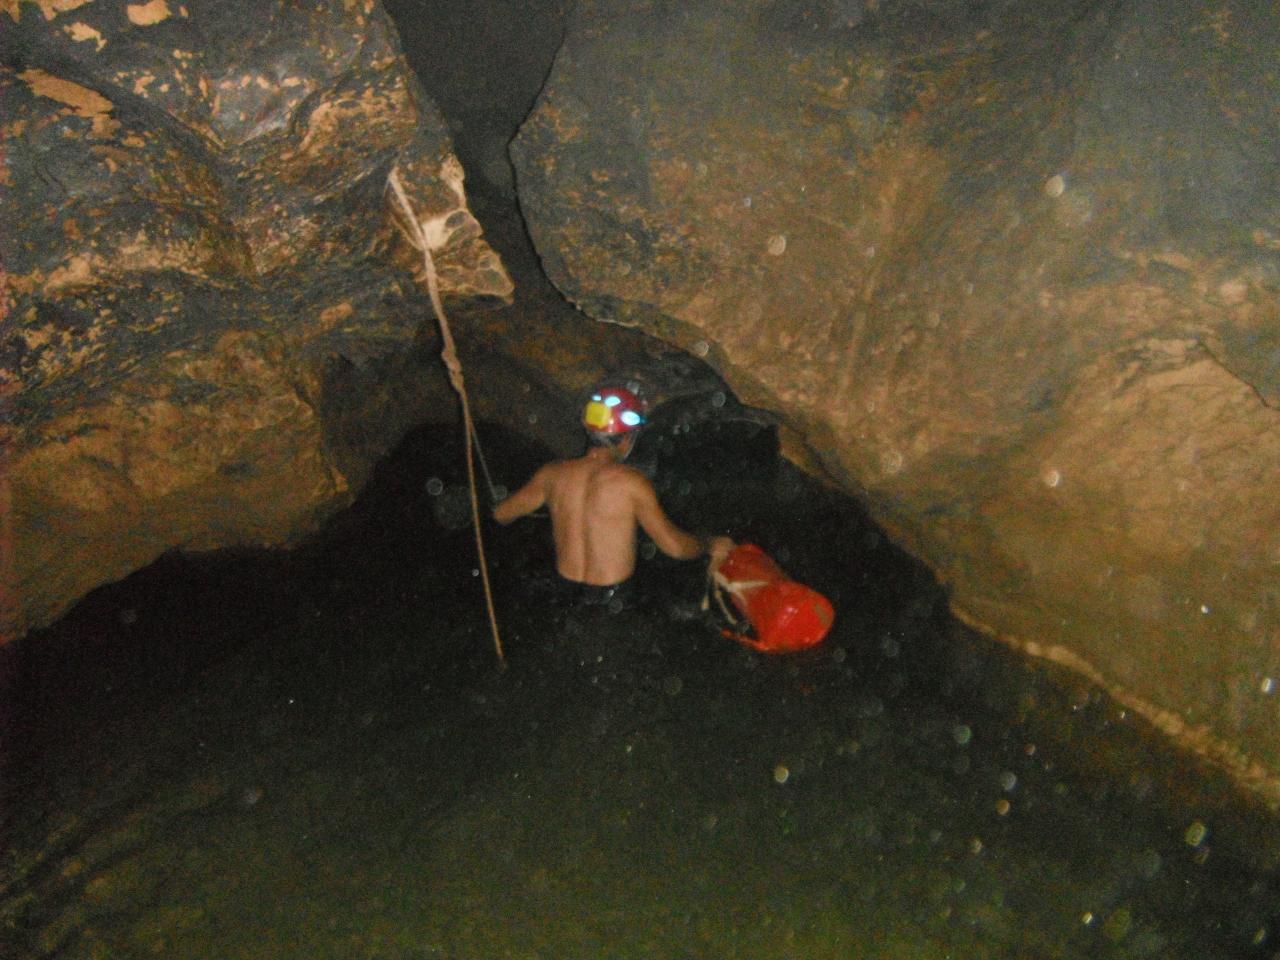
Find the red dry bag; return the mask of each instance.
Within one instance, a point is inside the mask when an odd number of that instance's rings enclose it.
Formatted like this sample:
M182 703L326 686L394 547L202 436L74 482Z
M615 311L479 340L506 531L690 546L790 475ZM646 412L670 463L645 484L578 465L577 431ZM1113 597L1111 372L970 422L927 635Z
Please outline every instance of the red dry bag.
M766 653L789 653L813 647L822 641L832 626L835 611L827 598L810 588L788 578L778 565L755 544L745 543L736 546L714 574L716 588L728 594L734 607L748 622L754 636L739 630L730 634L749 646Z

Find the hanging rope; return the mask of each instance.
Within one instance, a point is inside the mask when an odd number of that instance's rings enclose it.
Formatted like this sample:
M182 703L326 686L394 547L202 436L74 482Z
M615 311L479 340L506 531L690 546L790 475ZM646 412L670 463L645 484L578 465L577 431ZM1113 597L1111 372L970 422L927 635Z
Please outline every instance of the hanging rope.
M492 506L496 506L500 499L483 453L478 433L473 424L472 435L475 451L480 463L481 469L489 491Z
M479 508L479 499L473 455L473 444L478 444L478 438L472 418L461 365L440 295L434 261L426 233L410 202L398 176L398 171L394 166L388 177L388 184L406 222L401 224L411 244L422 252L431 302L438 321L442 339L442 357L452 385L460 399L464 425L467 474L470 486L473 523L480 569L495 650L500 664L505 666L505 659L500 636L484 549ZM487 464L484 470L488 481Z

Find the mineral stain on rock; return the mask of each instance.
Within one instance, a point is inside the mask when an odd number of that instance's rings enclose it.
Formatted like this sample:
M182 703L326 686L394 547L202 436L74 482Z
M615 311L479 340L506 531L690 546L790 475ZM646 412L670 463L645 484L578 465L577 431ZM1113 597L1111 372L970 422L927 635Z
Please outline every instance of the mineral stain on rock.
M149 0L149 2L141 4L126 4L125 11L130 22L136 26L151 26L167 20L172 14L166 0Z

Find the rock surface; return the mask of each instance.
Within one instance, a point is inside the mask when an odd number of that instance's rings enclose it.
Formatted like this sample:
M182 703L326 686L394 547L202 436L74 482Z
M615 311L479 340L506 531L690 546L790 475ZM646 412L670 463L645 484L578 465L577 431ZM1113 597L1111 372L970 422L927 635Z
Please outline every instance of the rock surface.
M1068 664L1107 686L1118 698L1280 805L1280 160L1280 83L1271 58L1280 36L1280 13L1265 3L1156 0L973 5L932 0L783 0L664 2L581 0L539 104L513 147L521 204L549 276L572 301L597 317L639 327L709 359L747 402L777 410L792 428L791 453L863 497L883 523L943 578L959 616L1028 651Z
M442 286L448 302L509 299L513 285L469 210L445 125L403 60L394 30L374 0L323 0L313 4L162 0L124 5L68 0L4 1L0 100L5 152L1 199L5 226L0 247L9 299L0 344L0 379L4 392L4 638L48 622L90 588L139 568L166 549L287 543L312 530L320 517L342 505L410 422L457 416L449 388L431 358L430 314L410 277L421 258L400 240L383 201L387 174L395 165L432 237Z

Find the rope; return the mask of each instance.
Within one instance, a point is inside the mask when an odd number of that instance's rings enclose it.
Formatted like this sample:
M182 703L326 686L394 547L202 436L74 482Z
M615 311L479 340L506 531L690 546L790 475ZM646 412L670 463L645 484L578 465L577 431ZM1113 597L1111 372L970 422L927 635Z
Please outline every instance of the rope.
M745 619L740 619L732 613L725 599L726 594L733 598L739 596L748 589L765 585L769 581L755 581L731 582L718 571L707 577L706 591L700 607L704 612L710 608L710 598L714 598L722 614L734 630L740 631Z
M505 658L501 642L483 543L473 451L473 444L478 440L471 413L461 365L441 298L435 266L426 234L406 194L399 178L397 168L393 167L388 177L388 184L407 221L406 231L411 244L422 252L431 302L439 324L442 338L442 359L448 372L451 383L460 398L465 434L466 463L471 495L472 514L477 550L494 646L500 665L505 666Z
M484 456L479 437L478 432L473 425L472 434L475 451L480 463L481 469L485 480L488 487L492 505L496 506L499 501L498 494Z

